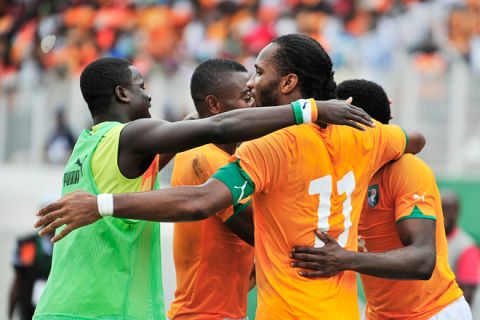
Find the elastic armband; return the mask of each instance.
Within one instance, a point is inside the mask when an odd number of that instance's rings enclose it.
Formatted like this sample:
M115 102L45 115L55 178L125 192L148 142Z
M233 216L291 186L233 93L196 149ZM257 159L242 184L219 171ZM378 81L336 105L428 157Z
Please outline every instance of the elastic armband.
M255 186L253 182L246 172L239 165L240 159L235 162L229 163L229 164L219 169L212 177L217 179L224 183L228 188L232 195L232 205L237 206L241 201L241 200L246 198L253 194L255 189Z

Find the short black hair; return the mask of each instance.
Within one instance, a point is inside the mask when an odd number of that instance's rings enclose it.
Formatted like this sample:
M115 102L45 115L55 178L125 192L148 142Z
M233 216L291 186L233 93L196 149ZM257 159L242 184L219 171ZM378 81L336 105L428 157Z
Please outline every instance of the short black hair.
M216 94L226 80L229 73L236 72L247 72L247 69L241 64L235 61L226 59L209 59L197 66L191 78L190 87L191 96L195 103L203 102L208 95Z
M106 112L110 106L111 100L115 93L115 87L120 85L123 86L130 86L132 73L129 68L132 64L127 60L119 58L101 58L89 64L83 71L80 77L80 86L83 97L87 104L92 115L93 116Z
M388 124L391 118L390 102L387 95L382 87L376 83L371 81L359 79L345 81L339 84L337 88L336 93L338 99L346 99L352 96L353 100L352 104L363 109L373 118L381 123Z
M304 98L313 98L319 100L326 100L335 98L335 94L336 84L333 77L334 73L332 70L333 66L331 59L319 42L309 36L298 34L289 34L277 38L273 41L278 47L273 58L277 66L278 72L282 76L292 73L297 75L299 80L299 86L301 93Z

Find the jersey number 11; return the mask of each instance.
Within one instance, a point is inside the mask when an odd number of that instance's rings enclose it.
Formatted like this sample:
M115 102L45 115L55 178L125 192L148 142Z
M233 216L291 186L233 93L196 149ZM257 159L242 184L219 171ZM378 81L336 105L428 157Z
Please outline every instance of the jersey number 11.
M310 181L309 190L309 195L314 195L319 194L318 221L318 229L324 232L330 231L329 219L331 212L331 200L333 185L332 176L328 175L323 177ZM343 209L342 213L344 217L344 231L339 235L338 240L339 245L343 247L346 245L351 225L351 213L352 209L351 200L351 196L355 188L355 178L352 170L347 173L337 183L337 188L339 196L345 193L346 197L343 203ZM324 243L316 237L315 240L315 247L323 247Z

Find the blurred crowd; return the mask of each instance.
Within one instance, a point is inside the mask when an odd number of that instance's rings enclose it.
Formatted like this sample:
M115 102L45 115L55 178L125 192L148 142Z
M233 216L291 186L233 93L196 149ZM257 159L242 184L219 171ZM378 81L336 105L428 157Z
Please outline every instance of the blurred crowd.
M394 62L395 55L400 49L416 55L415 63L425 71L442 72L448 65L450 59L460 57L472 64L473 68L480 71L480 0L446 0L428 1L406 0L145 0L74 0L70 1L54 0L8 0L0 2L0 78L6 79L26 70L32 75L39 75L46 70L54 71L63 76L79 75L84 66L96 58L106 55L131 59L146 75L155 67L167 72L175 72L180 64L186 61L198 62L211 57L235 58L249 66L260 49L278 35L296 32L305 33L317 39L327 48L337 68L367 64L373 68L389 69ZM48 34L56 37L52 48L47 54L41 50L41 42Z
M472 70L480 74L480 0L441 0L429 1L407 0L111 0L0 0L0 95L7 89L13 89L26 78L40 80L44 74L54 73L57 78L77 78L85 66L99 57L108 56L127 58L146 76L160 70L167 78L166 89L157 95L163 95L165 105L181 105L183 101L175 101L174 88L187 77L175 77L184 65L194 65L208 58L217 57L236 59L251 68L258 52L274 38L283 34L300 32L314 37L326 48L338 70L364 67L382 72L392 70L405 53L410 55L417 71L431 75L445 74L451 62L457 60L466 61ZM51 249L35 235L18 238L13 261L15 276L11 289L9 308L10 317L17 308L27 320L33 310L35 291L48 275L47 266L51 258ZM459 206L456 199L445 212L452 212L451 226L448 230L451 256L456 258L450 262L471 302L480 282L480 251L473 240L456 226ZM72 112L71 106L60 107L56 109L54 126L46 138L43 152L45 161L56 164L64 163L71 152L75 139L64 113ZM28 130L21 126L22 118L11 116L7 132L14 138ZM422 94L444 100L445 87L440 86L434 90L421 90ZM19 96L7 101L9 106L27 104ZM19 138L6 147L13 154L21 144ZM438 108L427 116L437 122ZM477 293L477 305L480 305L480 293Z

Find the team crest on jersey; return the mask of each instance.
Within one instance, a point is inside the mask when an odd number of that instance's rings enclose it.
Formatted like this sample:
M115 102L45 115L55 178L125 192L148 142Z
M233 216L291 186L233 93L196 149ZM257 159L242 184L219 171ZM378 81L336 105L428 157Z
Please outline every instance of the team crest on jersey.
M368 189L368 205L373 208L374 207L378 204L379 200L379 188L378 184L367 187L369 188Z

